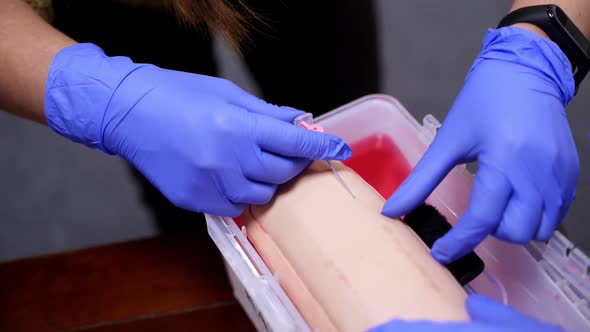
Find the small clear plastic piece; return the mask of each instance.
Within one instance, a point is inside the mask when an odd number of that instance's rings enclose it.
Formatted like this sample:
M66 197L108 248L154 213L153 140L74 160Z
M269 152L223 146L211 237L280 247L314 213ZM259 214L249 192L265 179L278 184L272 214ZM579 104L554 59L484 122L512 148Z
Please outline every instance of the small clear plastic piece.
M314 117L312 113L305 113L298 116L293 120L293 124L297 125L301 125L302 122L305 122L309 124L313 124L314 122Z

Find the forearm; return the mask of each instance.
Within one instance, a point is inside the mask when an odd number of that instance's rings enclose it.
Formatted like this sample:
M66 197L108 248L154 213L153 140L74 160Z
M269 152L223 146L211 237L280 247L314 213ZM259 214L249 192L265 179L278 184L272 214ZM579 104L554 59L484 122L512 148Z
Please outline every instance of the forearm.
M552 0L550 2L559 6L563 9L568 16L587 38L590 39L590 1L586 0ZM539 0L515 0L511 9L511 11L524 7L529 6L547 4L547 1ZM542 35L546 36L541 30L532 25L526 24L517 24L530 29Z
M75 42L49 25L40 17L25 3L21 0L0 0L0 53L0 103L0 109L10 112L18 116L30 119L40 123L45 123L44 104L45 85L49 65L54 55L62 48Z

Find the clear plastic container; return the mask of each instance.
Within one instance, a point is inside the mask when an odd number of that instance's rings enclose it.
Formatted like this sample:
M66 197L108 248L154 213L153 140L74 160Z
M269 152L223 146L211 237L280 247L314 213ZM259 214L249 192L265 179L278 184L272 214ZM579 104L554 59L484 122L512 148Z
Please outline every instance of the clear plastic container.
M488 237L475 251L485 261L486 267L483 273L466 287L467 291L485 294L539 319L559 325L570 331L590 331L590 259L557 231L548 243L535 242L526 246L513 245ZM396 99L384 95L371 95L352 102L316 119L328 132L342 137L353 146L354 155L348 163L386 198L390 195L421 157L433 139L440 124L432 115L426 116L422 124L418 123ZM209 233L223 254L234 293L259 331L311 331L278 282L279 275L273 275L247 239L245 230L241 230L233 219L206 215ZM454 168L428 199L453 224L466 208L473 177L462 164Z

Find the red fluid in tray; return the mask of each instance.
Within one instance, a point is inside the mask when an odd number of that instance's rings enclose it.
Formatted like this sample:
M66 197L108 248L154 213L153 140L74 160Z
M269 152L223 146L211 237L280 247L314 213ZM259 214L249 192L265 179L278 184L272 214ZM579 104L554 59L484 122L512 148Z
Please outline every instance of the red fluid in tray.
M404 181L411 171L411 167L398 148L389 136L382 134L374 134L351 144L353 155L343 163L351 168L356 172L368 183L378 191L385 199L389 198L398 186Z
M352 148L353 152L352 156L343 163L351 168L356 172L368 183L380 193L385 199L389 198L394 191L405 179L409 175L411 168L409 164L389 136L382 134L375 134L350 144ZM239 228L242 225L239 217L234 219Z

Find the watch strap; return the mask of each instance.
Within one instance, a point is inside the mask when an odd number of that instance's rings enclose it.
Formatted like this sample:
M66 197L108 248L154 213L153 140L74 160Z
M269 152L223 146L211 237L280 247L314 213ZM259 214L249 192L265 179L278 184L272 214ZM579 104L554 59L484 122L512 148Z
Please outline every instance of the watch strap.
M527 23L535 25L544 31L552 41L556 43L568 58L571 64L577 92L580 83L585 77L590 69L590 43L587 39L569 18L561 8L555 5L539 5L520 8L510 13L502 19L497 28L513 25L519 23Z

